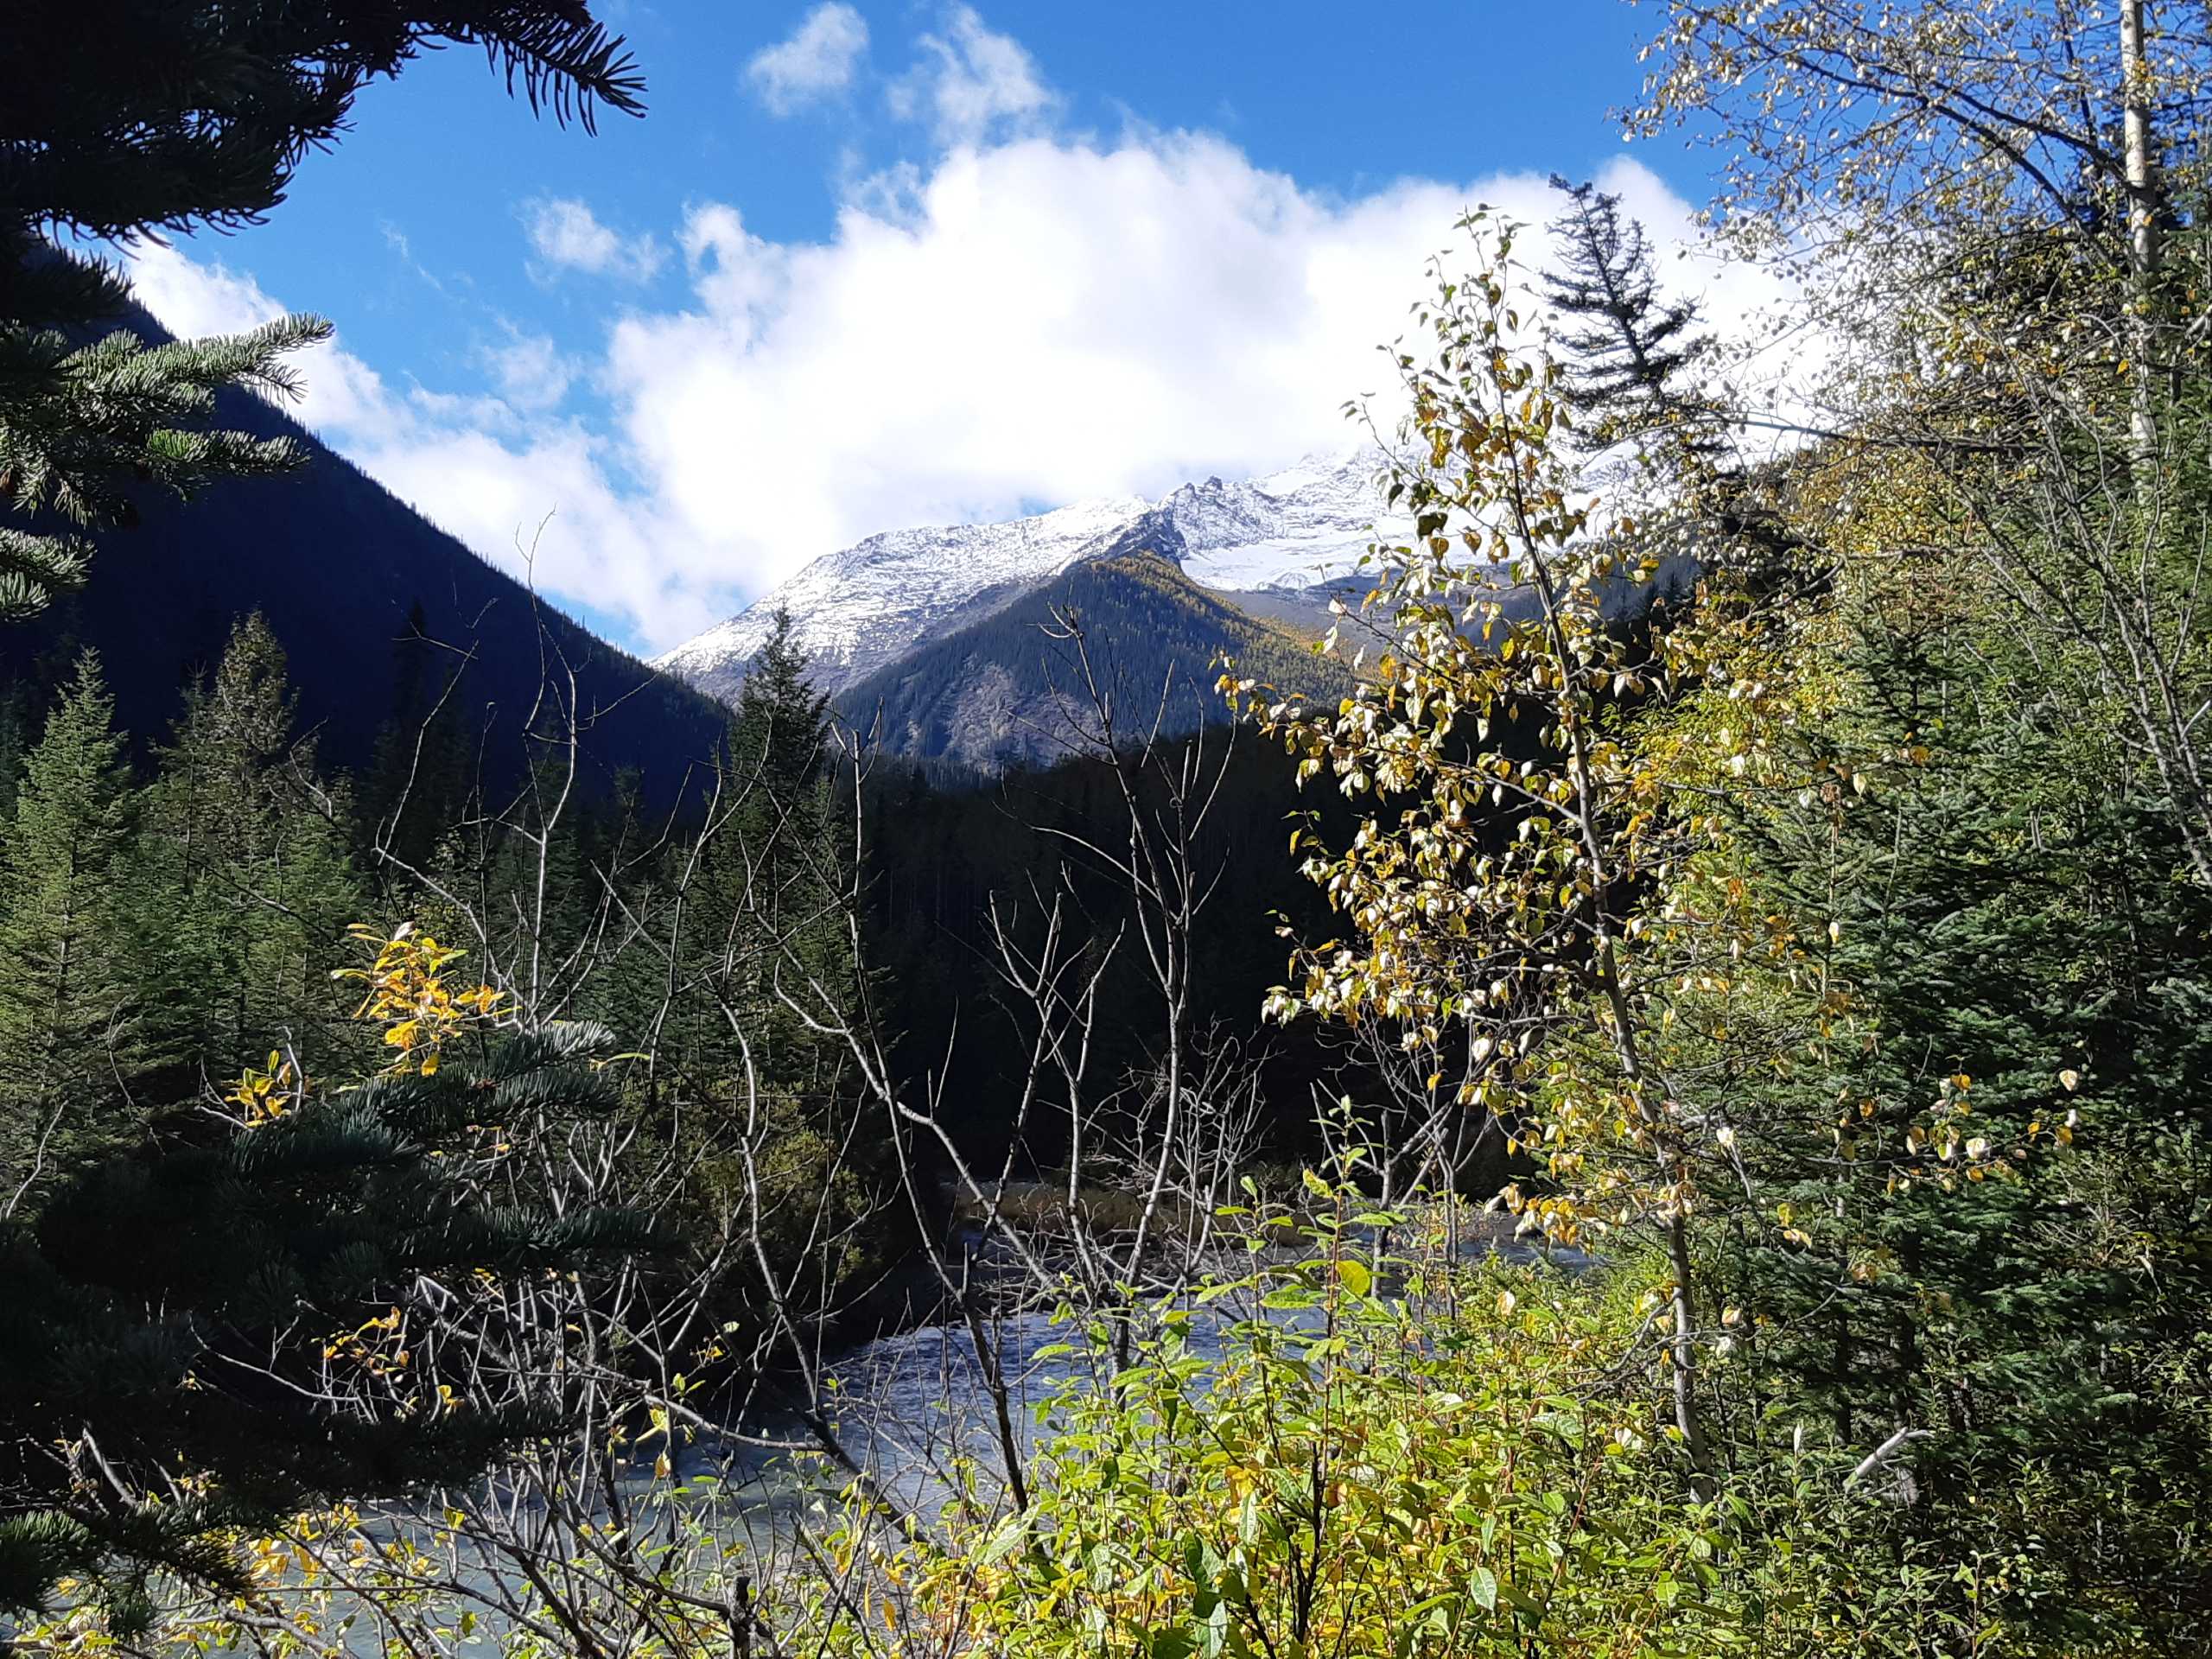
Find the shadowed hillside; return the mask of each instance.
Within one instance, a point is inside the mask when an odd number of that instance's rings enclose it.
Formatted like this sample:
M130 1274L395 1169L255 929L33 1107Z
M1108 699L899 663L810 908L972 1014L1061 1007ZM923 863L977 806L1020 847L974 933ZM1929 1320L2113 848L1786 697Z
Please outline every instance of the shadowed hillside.
M290 435L312 454L308 465L289 477L220 483L188 503L149 496L139 525L100 534L87 586L39 617L0 629L0 671L18 683L54 684L81 647L99 649L116 695L119 724L141 737L165 729L184 681L215 661L236 619L259 609L287 650L302 727L318 730L326 758L342 766L366 766L380 731L396 720L419 719L456 671L464 677L453 699L490 779L512 775L524 760L519 736L549 676L563 688L573 671L588 769L603 779L634 767L656 797L677 786L686 765L709 755L727 715L716 704L605 642L544 603L260 398L232 391L218 398L218 423L265 435ZM128 324L149 340L162 332L141 313Z
M1211 664L1225 652L1238 660L1241 672L1294 690L1336 693L1348 683L1341 664L1311 654L1296 634L1280 625L1255 619L1197 585L1173 564L1147 551L1085 561L992 616L938 640L844 693L839 705L857 727L876 729L887 750L920 760L949 760L985 772L1022 763L1049 763L1071 752L1071 713L1093 726L1078 652L1063 620L1078 619L1096 683L1110 694L1116 726L1125 737L1141 737L1158 721L1164 734L1179 734L1225 715Z

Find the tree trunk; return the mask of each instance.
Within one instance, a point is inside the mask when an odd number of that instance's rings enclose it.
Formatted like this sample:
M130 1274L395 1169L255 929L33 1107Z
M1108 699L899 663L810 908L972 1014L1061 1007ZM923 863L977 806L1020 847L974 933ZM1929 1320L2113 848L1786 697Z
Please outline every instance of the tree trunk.
M2120 26L2125 183L2127 202L2128 317L2131 458L2139 503L2147 512L2156 502L2160 446L2154 404L2156 275L2159 253L2160 192L2152 132L2151 74L2145 44L2145 0L2120 0Z

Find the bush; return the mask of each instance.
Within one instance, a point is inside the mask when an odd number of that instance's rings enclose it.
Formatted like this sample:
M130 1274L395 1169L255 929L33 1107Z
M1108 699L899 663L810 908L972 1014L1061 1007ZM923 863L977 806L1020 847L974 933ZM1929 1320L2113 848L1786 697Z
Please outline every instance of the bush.
M1880 1503L1847 1488L1851 1463L1776 1422L1776 1456L1747 1459L1751 1474L1700 1482L1664 1418L1663 1353L1652 1334L1657 1275L1630 1262L1586 1280L1542 1269L1390 1259L1365 1245L1388 1222L1335 1198L1296 1262L1274 1262L1293 1226L1281 1213L1260 1218L1253 1274L1160 1310L1133 1365L1109 1370L1114 1333L1102 1324L1057 1352L1084 1376L1050 1402L1027 1512L1009 1512L969 1497L928 1535L875 1552L868 1587L835 1649L877 1651L887 1627L895 1652L1167 1656L1645 1654L1860 1651L1896 1630L1895 1652L1936 1640L1927 1606L1937 1575L1883 1548Z

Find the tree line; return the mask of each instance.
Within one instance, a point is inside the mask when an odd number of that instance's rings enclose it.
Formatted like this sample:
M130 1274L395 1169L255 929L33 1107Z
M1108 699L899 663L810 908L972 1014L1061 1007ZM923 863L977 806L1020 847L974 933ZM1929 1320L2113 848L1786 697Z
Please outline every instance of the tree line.
M250 625L139 784L127 783L93 672L83 671L24 760L0 937L29 977L1 1007L26 1109L10 1147L51 1143L10 1218L0 1592L31 1645L334 1652L365 1637L407 1652L961 1654L2195 1654L2212 1618L2204 1061L2212 835L2207 814L2202 127L2212 51L2184 8L1669 2L1629 128L1713 140L1720 245L1790 275L1783 327L1823 349L1778 396L1758 353L1714 340L1604 193L1569 187L1548 236L1473 210L1392 350L1401 401L1376 409L1382 496L1414 530L1373 550L1377 593L1321 642L1358 674L1318 697L1267 662L1223 675L1239 725L1177 738L1128 722L1081 613L1049 610L1069 767L1037 785L1014 854L972 844L1007 799L936 804L839 736L784 637L757 669L690 818L583 809L573 709L553 679L524 782L365 836L336 813L232 798L283 698ZM335 983L352 1011L155 1122L88 1056L156 1076L273 1015L247 974L321 997L284 928L368 845L392 896ZM895 1224L938 1310L932 1409L885 1421L849 1382L836 1317L878 1282ZM1284 957L1259 1007L1284 1041L1338 1046L1357 1065L1284 1100L1249 1024L1216 1020L1234 924ZM1272 849L1259 744L1310 793ZM731 1484L753 1454L781 1470L773 1525ZM201 977L156 1007L166 918ZM959 896L899 834L963 842ZM391 750L391 776L436 777L421 739ZM1256 914L1263 868L1312 893ZM232 902L251 887L292 894L251 925Z

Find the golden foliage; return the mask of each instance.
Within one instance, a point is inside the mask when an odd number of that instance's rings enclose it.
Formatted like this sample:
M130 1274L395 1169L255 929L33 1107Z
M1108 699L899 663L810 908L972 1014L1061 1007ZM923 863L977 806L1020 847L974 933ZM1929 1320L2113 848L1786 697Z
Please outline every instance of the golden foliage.
M399 1051L391 1069L416 1071L426 1076L437 1072L447 1043L473 1027L497 1022L507 1007L507 995L486 983L457 991L448 982L446 969L467 953L455 947L446 945L410 923L401 925L387 939L366 924L354 924L347 931L356 942L375 948L375 959L369 967L334 969L333 978L361 982L367 989L354 1017L383 1023L385 1045Z

